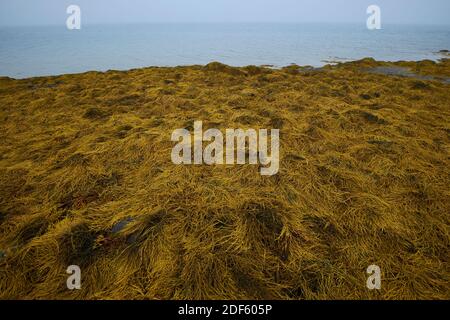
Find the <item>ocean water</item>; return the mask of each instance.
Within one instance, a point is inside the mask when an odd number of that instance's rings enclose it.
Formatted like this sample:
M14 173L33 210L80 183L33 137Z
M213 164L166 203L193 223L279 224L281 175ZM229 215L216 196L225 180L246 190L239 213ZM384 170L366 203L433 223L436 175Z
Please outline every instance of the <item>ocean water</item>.
M171 66L201 64L217 61L235 66L254 65L271 65L279 67L295 63L301 65L322 66L328 61L344 61L370 57L386 61L430 59L435 60L443 57L435 52L450 49L450 26L406 26L384 25L382 30L369 31L365 25L291 24L147 24L145 25L83 25L81 30L68 30L65 26L25 27L8 27L0 28L0 76L7 76L16 78L84 72L93 70L104 71L112 69L121 70L150 66Z

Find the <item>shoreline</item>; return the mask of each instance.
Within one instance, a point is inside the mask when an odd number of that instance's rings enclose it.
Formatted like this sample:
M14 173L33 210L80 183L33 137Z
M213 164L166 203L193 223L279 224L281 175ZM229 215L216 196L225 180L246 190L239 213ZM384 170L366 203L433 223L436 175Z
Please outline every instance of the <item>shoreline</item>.
M122 73L132 72L137 70L156 69L179 69L204 68L211 64L217 63L235 69L245 69L249 67L254 67L273 70L281 70L292 67L297 67L303 70L319 70L346 65L357 64L366 61L370 61L374 63L378 66L403 66L407 65L412 66L416 64L430 63L437 64L445 60L448 60L450 56L447 50L441 50L441 52L437 52L434 54L441 54L442 56L433 60L426 59L418 60L404 60L390 61L376 60L370 57L355 60L335 61L331 60L325 61L323 65L318 67L307 65L299 65L292 63L285 66L277 66L269 64L259 65L236 66L224 64L220 62L214 61L204 65L200 64L169 66L148 66L126 69L109 69L104 71L98 70L90 70L81 72L34 76L21 78L16 78L8 76L4 76L0 75L0 79L21 80L25 80L45 78L53 78L69 76L80 76L80 75L96 73L103 74L114 72L124 72ZM400 73L397 75L409 77L407 76L409 75Z

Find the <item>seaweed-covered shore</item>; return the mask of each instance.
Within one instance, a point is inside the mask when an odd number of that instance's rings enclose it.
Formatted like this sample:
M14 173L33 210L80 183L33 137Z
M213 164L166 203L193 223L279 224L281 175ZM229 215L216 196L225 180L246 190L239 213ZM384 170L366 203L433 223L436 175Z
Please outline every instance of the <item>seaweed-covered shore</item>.
M365 59L316 69L294 65L278 70L254 66L236 68L217 63L201 66L166 68L153 67L126 71L95 72L18 80L0 77L0 299L323 299L449 299L450 142L450 60L391 63ZM171 162L171 132L178 128L192 129L193 121L202 120L205 128L280 128L280 170L276 176L260 176L256 165L179 166ZM373 264L381 267L383 289L370 291L366 288L367 267ZM82 290L67 290L68 265L79 265L82 271Z

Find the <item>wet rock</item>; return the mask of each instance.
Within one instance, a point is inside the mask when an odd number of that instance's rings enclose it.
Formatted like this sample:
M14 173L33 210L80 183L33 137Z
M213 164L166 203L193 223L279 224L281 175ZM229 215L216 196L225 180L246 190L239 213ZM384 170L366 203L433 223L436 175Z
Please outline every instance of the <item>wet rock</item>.
M124 219L115 224L112 228L111 231L113 234L116 234L123 230L129 223L134 221L135 220L131 217L128 217Z

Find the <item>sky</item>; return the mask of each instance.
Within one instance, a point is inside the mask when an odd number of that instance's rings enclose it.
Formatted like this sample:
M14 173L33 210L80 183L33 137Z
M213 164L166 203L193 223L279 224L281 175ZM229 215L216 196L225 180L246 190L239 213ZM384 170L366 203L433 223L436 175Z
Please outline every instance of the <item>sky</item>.
M194 23L251 22L304 23L316 22L337 23L365 23L367 19L366 9L369 5L376 4L381 8L382 21L386 24L430 24L449 25L450 1L446 0L273 0L0 0L0 26L41 25L53 25L64 24L67 18L66 9L69 5L75 4L81 8L83 24L157 23Z

